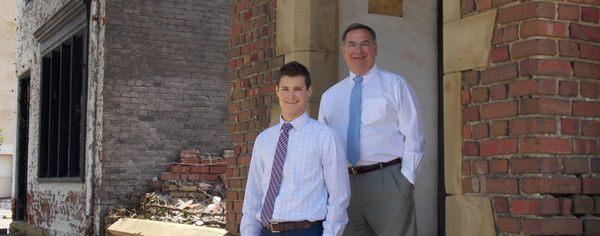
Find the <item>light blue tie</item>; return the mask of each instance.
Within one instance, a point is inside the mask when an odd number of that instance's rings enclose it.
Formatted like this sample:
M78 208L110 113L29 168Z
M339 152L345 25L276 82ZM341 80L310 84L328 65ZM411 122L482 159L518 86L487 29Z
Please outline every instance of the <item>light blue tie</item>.
M361 93L362 95L361 83L363 79L361 76L356 76L354 79L355 83L352 90L350 98L349 115L349 121L347 137L347 159L354 167L358 161L360 157L360 138L361 116Z

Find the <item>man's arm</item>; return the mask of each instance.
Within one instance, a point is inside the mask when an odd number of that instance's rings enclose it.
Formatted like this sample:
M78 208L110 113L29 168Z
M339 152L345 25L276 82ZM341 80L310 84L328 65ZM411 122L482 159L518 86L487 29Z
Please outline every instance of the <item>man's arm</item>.
M401 133L405 136L402 166L402 172L409 181L414 185L416 180L417 169L423 156L425 149L425 138L420 115L418 99L410 85L405 82L400 84L397 89L399 109L398 110L398 120Z
M345 151L341 142L333 130L328 129L322 143L323 150L322 154L322 162L324 173L325 184L329 194L327 202L327 214L324 222L323 223L324 230L323 235L327 235L331 236L336 235L341 235L345 226L348 221L347 210L349 203L350 193L349 178L346 163Z
M261 181L260 180L263 174L263 170L260 161L260 157L256 155L258 147L258 139L257 137L252 155L245 192L242 212L243 214L240 227L240 233L244 236L256 236L261 234L262 224L256 217L262 205L262 197L264 194L262 191Z
M321 98L321 99L319 107L318 117L318 121L324 124L329 125L325 115L325 112L326 94L323 94Z

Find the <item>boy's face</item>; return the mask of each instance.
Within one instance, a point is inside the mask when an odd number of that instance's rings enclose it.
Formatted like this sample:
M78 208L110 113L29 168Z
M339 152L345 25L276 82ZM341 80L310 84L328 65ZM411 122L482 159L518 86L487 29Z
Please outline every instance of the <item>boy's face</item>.
M284 75L280 79L276 94L278 98L282 113L283 117L286 121L290 121L295 118L301 115L306 111L306 107L312 93L312 88L307 88L305 82L304 76L290 76Z

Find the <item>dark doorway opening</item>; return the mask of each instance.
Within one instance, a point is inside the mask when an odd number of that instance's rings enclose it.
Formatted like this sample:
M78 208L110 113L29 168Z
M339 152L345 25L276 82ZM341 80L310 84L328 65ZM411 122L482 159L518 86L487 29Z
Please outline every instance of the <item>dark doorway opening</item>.
M16 187L15 207L13 219L17 221L24 221L26 218L26 208L27 180L29 129L29 119L30 97L30 77L27 75L19 80L18 91L17 129L17 144Z

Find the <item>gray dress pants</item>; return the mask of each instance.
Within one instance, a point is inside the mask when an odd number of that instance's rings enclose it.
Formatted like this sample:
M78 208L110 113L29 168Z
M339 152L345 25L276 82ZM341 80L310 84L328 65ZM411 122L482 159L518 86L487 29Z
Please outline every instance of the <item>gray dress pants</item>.
M417 236L415 206L413 196L414 187L404 176L401 172L401 164L397 164L373 171L357 175L350 175L351 195L350 204L348 210L349 221L343 233L344 236L367 236L371 235L386 236Z

